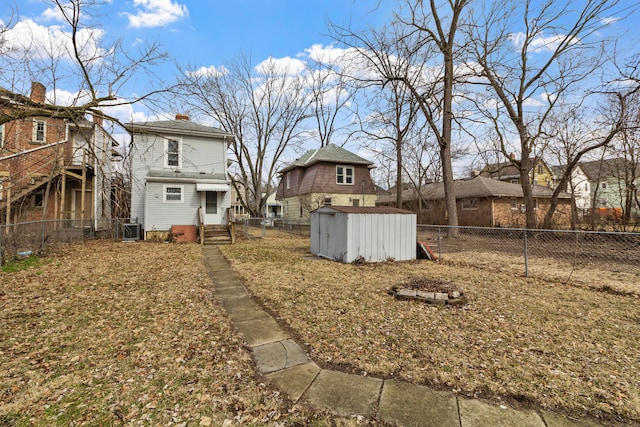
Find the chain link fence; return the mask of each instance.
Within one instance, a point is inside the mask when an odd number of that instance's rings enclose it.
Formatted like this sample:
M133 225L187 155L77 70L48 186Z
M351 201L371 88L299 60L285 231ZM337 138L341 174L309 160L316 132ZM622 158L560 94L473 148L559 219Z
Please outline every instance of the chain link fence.
M48 220L24 222L7 225L0 224L0 264L13 259L41 253L53 245L67 243L99 239L108 239L119 240L123 238L125 231L125 224L130 223L128 218L119 218L103 223L101 229L96 229L94 219L72 220L68 219L62 220Z
M418 240L426 243L440 260L519 274L564 282L574 281L597 282L602 288L613 287L619 289L631 286L640 287L640 233L510 229L506 228L458 227L419 225L417 232Z
M271 231L279 231L288 233L294 235L309 237L310 233L310 224L309 220L295 220L279 218L250 218L236 221L236 236L240 236L246 238L263 238L269 235Z

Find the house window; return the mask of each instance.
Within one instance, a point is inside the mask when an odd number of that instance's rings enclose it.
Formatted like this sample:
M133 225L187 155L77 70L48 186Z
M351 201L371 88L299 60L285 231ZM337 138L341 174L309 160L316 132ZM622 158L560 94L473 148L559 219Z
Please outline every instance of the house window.
M518 209L518 202L517 198L511 198L510 201L510 206L512 210L514 210Z
M216 192L207 191L206 194L206 203L205 208L206 214L217 214L218 212L218 193Z
M164 185L164 202L171 203L183 203L184 186L168 185Z
M602 182L601 185L601 189L607 189L607 184L606 182Z
M511 179L511 184L519 184L519 180L517 179Z
M290 174L288 171L286 174L286 188L287 190L290 189Z
M176 168L180 168L182 163L181 152L181 141L176 139L169 139L165 141L165 167Z
M33 127L33 132L32 141L38 143L44 143L45 141L46 124L45 121L41 120L34 120Z
M608 205L608 201L606 199L602 199L601 202L601 206L603 207L607 207Z
M478 209L479 202L478 198L468 198L462 200L462 209L465 210L471 210Z
M542 174L543 172L543 166L542 164L538 164L537 167L537 172L538 174Z
M284 210L284 212L287 216L288 214L288 201L285 201Z
M42 208L43 205L44 195L42 191L41 191L34 194L31 200L31 207L36 208Z
M359 206L359 201L361 200L357 199L353 199L352 202L352 206L357 207Z
M534 209L538 209L538 199L534 199Z
M0 147L1 149L4 145L4 127L1 123L0 125Z
M332 204L332 198L330 197L325 197L324 200L324 206L331 206Z
M303 215L303 208L301 203L299 206L299 216L302 217Z
M350 166L344 166L340 165L336 167L336 183L346 185L353 185L354 181L354 168Z

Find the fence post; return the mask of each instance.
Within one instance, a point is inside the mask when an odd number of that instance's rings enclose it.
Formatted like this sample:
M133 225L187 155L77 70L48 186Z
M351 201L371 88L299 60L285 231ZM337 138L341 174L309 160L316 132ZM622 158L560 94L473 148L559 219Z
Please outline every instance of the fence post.
M0 225L0 265L1 267L4 263L4 245L3 241L4 227L3 225Z
M442 259L441 237L441 227L438 227L437 230L437 235L438 253L438 260L441 261Z
M528 246L527 229L524 229L524 250L525 270L525 277L527 278L529 277L528 272Z
M41 240L40 251L43 251L45 247L45 222L43 219L41 222Z

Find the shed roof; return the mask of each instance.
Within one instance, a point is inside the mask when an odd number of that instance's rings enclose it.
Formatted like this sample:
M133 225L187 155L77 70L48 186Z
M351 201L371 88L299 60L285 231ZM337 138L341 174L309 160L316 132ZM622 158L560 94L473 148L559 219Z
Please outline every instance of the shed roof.
M319 162L326 162L352 164L360 164L373 166L373 162L365 159L345 149L334 144L329 144L319 149L313 149L306 152L299 158L282 169L279 173L283 173L298 167L308 167Z
M393 207L384 206L368 207L342 206L325 206L317 209L317 211L324 210L324 211L333 210L345 213L364 214L414 214L413 212L406 210Z

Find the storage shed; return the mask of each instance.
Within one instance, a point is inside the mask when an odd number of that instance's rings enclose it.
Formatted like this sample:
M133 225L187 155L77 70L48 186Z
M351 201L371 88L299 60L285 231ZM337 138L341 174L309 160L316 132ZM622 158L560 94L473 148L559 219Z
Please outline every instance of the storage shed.
M343 262L350 263L358 259L362 259L368 262L376 262L391 259L399 261L416 259L416 215L409 211L399 209L392 207L361 207L339 206L324 206L313 211L311 215L311 252L316 255Z

